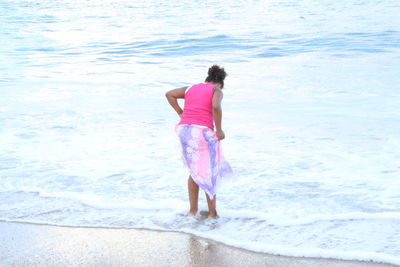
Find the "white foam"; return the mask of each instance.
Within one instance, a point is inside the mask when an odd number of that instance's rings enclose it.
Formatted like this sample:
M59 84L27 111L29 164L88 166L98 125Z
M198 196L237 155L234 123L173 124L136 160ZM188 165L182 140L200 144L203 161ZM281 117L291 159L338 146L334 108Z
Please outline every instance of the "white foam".
M124 209L147 210L152 211L157 210L164 209L183 210L187 205L187 203L176 199L164 199L160 202L161 201L154 201L143 199L132 199L128 201L116 201L105 199L98 195L89 193L61 191L62 192L47 192L38 188L32 187L24 188L25 192L38 193L40 197L49 198L60 198L67 199L80 202L80 203L99 209Z
M281 213L276 213L262 212L250 210L244 210L242 209L238 210L220 209L220 213L225 217L234 218L248 219L263 220L269 223L284 226L310 224L321 221L359 220L393 220L400 221L400 212L384 212L374 213L356 212L333 214L315 214L306 216L302 218L292 218L288 217Z

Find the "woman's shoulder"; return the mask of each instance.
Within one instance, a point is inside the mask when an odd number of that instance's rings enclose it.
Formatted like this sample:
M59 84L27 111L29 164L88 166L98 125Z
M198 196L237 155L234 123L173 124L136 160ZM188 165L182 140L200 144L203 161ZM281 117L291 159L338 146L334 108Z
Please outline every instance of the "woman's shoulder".
M214 84L210 83L202 82L204 83L199 83L193 84L189 86L188 87L186 91L189 91L190 88L206 88L213 91L211 92L214 92L215 88L217 88Z
M221 94L223 94L222 89L217 86L214 86L213 89L214 94L216 92L217 92Z

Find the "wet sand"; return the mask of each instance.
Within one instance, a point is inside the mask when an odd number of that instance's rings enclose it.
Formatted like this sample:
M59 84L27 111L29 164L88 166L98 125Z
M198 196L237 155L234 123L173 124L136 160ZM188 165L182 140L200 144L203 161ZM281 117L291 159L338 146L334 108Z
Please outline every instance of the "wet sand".
M396 266L388 264L356 261L348 261L332 259L312 258L277 256L263 253L258 253L232 247L209 240L182 233L134 229L87 228L83 227L67 227L22 223L0 222L0 266L153 266L208 266L269 266L273 267L288 266L312 266L331 267L335 266L348 267L373 267Z

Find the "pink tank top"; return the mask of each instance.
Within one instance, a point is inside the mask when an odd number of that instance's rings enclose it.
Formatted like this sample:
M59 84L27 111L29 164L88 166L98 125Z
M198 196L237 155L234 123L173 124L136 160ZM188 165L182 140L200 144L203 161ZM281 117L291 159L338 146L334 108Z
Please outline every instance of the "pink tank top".
M184 98L184 107L180 122L177 124L191 124L205 126L214 129L212 111L212 104L213 90L216 85L209 83L202 83L191 86L186 92Z

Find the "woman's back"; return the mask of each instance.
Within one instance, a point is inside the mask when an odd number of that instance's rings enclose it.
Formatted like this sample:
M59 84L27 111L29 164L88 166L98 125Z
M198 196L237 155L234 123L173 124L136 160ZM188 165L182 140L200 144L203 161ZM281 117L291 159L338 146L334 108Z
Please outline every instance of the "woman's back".
M208 127L211 129L214 129L213 123L212 106L212 102L213 92L215 85L211 83L201 83L191 86L186 92L184 98L185 99L183 112L179 124L189 124L200 125Z

